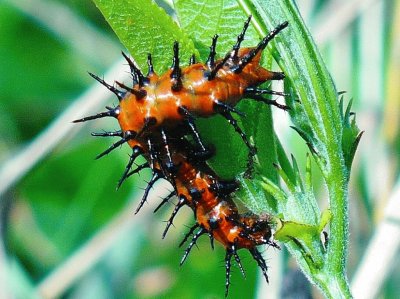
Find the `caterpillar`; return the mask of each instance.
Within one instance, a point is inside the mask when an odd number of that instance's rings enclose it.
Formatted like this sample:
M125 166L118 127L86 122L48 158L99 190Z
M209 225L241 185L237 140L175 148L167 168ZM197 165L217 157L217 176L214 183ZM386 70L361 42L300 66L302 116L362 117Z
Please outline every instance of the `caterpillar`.
M190 229L179 246L181 246L193 235L185 251L180 264L183 264L199 237L205 234L209 236L212 248L214 247L214 239L223 245L226 251L225 258L226 282L225 295L227 297L230 283L231 262L232 256L245 276L244 271L237 251L244 248L248 250L261 269L266 280L268 283L267 266L261 254L256 247L260 245L267 244L279 248L277 244L271 240L270 215L256 215L249 212L240 214L232 197L238 186L235 181L222 181L218 177L202 158L197 157L193 152L193 146L182 136L175 138L169 142L168 150L172 153L171 159L173 164L178 166L176 171L172 176L169 172L170 167L168 165L170 157L166 157L168 153L164 146L163 141L157 143L157 139L162 139L162 134L156 131L154 136L156 140L153 154L156 162L153 167L172 183L174 191L161 202L156 211L175 194L179 199L168 221L162 237L164 238L178 212L184 205L188 205L194 211L196 222ZM145 203L141 201L139 208Z
M232 114L245 115L235 108L240 99L247 98L273 105L285 110L289 107L280 104L275 100L266 99L262 95L269 94L285 96L280 92L257 88L263 83L270 80L281 80L285 77L284 73L269 71L260 65L261 54L271 40L288 25L288 21L280 24L261 40L257 46L252 48L240 48L251 19L250 15L232 48L222 59L216 60L216 47L218 35L213 37L209 55L205 64L195 62L195 58L192 54L189 65L181 70L179 56L179 42L174 42L172 65L168 71L160 76L155 73L152 61L151 54L148 54L148 72L146 77L131 58L122 53L129 64L133 80L133 86L129 87L119 82L115 82L122 90L111 85L92 73L88 73L117 96L120 103L116 108L108 107L108 111L73 121L80 122L105 117L114 117L118 119L121 129L119 135L112 133L107 136L120 136L121 140L96 157L100 158L127 141L134 150L133 156L137 156L141 143L148 142L154 128L160 128L186 126L197 145L196 154L210 156L210 151L204 144L197 129L194 121L196 117L208 117L218 113L228 120L235 130L241 137L248 148L250 158L256 154L256 148L252 145ZM122 176L119 187L126 177Z
M240 249L247 249L260 268L268 283L267 264L256 246L266 244L278 248L277 244L271 240L272 233L270 223L270 216L266 214L258 215L249 212L240 214L232 196L239 186L235 181L222 181L207 164L203 157L198 157L194 152L193 146L185 136L186 132L174 130L175 137L168 139L168 146L165 145L164 137L173 133L168 130L155 129L152 135L152 145L151 149L144 145L146 162L128 173L128 177L146 168L153 169L153 178L165 178L174 186L174 191L164 198L155 210L157 211L175 195L179 198L169 218L162 236L164 239L174 219L181 208L187 204L194 212L196 221L179 245L181 247L192 237L183 255L180 264L184 263L196 242L203 235L209 235L212 249L214 246L214 239L223 245L226 251L225 258L225 298L228 294L230 283L231 261L233 257L244 277L245 273L239 256L237 252ZM145 197L143 197L135 213L139 212L145 201ZM171 163L177 169L171 174ZM146 187L145 193L149 191Z
M194 211L196 222L182 241L180 247L193 235L181 261L183 263L201 235L208 234L213 248L214 238L226 248L225 260L226 278L225 297L229 293L231 262L232 256L244 275L244 271L237 253L239 249L247 249L260 267L266 280L268 281L266 262L256 247L263 244L279 247L271 239L270 217L266 215L257 215L250 213L240 213L232 197L238 186L235 181L221 181L206 162L213 154L203 143L194 121L196 117L208 117L218 113L225 117L242 138L249 150L249 155L255 155L255 150L233 117L232 113L242 114L235 107L237 103L246 97L285 109L289 107L263 97L266 94L285 95L282 93L257 87L266 81L284 79L284 73L268 71L260 65L261 54L269 42L289 24L285 22L276 27L253 48L240 48L251 19L251 15L247 20L231 51L217 61L215 50L218 36L213 36L210 53L205 64L194 62L196 57L192 56L189 66L181 69L179 59L179 44L175 41L172 67L164 74L160 76L154 73L151 55L148 55L148 73L145 77L133 60L123 53L130 67L133 80L133 87L129 87L119 82L115 82L122 90L110 85L94 74L88 73L116 95L120 101L116 108L106 107L107 111L73 121L82 122L104 117L114 117L119 121L120 130L112 132L92 133L93 136L116 137L122 138L96 157L103 157L126 142L132 149L132 154L118 183L117 188L130 176L145 168L151 168L153 175L135 212L137 214L147 199L148 193L156 181L162 178L168 180L174 188L173 192L162 201L156 210L176 195L178 200L162 236L164 238L180 208L187 205ZM132 171L132 167L138 155L143 155L147 162Z

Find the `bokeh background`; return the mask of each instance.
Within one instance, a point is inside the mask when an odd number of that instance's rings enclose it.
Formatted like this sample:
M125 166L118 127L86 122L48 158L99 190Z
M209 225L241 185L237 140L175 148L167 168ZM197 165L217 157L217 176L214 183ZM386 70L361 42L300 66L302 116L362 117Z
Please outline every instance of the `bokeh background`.
M178 267L183 250L177 246L193 220L191 210L182 211L165 240L160 237L172 205L153 215L154 205L172 188L164 183L158 184L143 211L134 216L134 208L149 178L146 173L128 180L119 191L114 189L127 160L129 149L125 148L96 162L92 159L110 144L110 140L91 138L89 132L116 128L115 122L103 120L83 125L73 125L71 121L88 111L97 112L116 101L111 95L87 75L87 71L105 75L109 82L127 75L127 69L119 55L123 48L91 0L3 0L0 4L0 292L0 298L222 298L224 290L224 254L219 245L212 253L207 238L201 239L184 266ZM400 124L400 0L298 0L298 6L330 70L338 89L346 92L346 100L353 99L353 107L359 127L365 131L353 167L350 192L350 238L348 272L355 298L400 298L400 183L399 178ZM310 286L285 250L279 251L270 248L264 252L270 267L270 285L259 279L252 257L242 254L247 274L245 281L237 269L233 269L230 298L321 298L320 293ZM279 111L274 113L276 130L286 149L299 156L304 154L305 146L288 128L287 115ZM314 189L320 190L321 206L326 205L324 189L317 177ZM170 13L169 1L156 1Z

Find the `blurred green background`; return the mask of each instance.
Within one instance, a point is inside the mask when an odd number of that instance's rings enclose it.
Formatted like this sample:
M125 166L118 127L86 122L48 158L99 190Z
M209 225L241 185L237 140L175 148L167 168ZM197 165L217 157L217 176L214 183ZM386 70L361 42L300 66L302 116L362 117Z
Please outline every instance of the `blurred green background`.
M95 104L93 113L100 111L102 106L116 104L116 100L89 77L87 71L105 75L114 64L126 70L120 58L120 50L124 49L91 1L8 0L0 2L0 229L0 298L223 298L225 277L222 248L218 245L213 253L206 237L201 239L184 266L178 267L184 249L176 247L193 221L192 212L187 209L179 214L166 239L161 240L161 234L172 207L167 205L156 214L151 213L160 198L172 188L166 184L157 185L144 211L134 216L135 204L142 193L150 174L145 174L129 179L118 192L115 187L127 160L129 149L125 147L98 161L94 161L95 155L110 145L110 140L90 138L90 132L116 128L116 122L103 120L83 125L72 125L71 120L84 115L72 105L93 100L96 90L105 96ZM360 286L374 286L373 297L400 298L400 262L399 253L400 193L399 170L400 126L400 0L316 0L298 1L298 6L325 59L338 89L346 91L348 98L353 98L353 106L360 128L365 131L354 163L350 192L350 247L348 273L356 294L363 294ZM319 292L311 288L285 250L279 251L270 248L264 252L270 267L271 284L267 285L258 275L255 264L248 254L241 253L248 278L242 278L238 269L234 267L229 298L320 298ZM305 150L304 144L289 128L290 123L286 114L278 110L275 114L275 127L286 150L302 157ZM324 207L325 191L317 177L315 189L320 191L321 205ZM377 255L390 257L387 265L376 260ZM157 1L170 13L169 1ZM376 262L372 269L367 257ZM388 233L390 242L381 236Z

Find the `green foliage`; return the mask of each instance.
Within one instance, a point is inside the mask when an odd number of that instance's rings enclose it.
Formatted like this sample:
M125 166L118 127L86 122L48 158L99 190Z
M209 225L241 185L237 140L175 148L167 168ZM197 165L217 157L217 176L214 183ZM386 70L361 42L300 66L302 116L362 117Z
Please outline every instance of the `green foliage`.
M213 34L220 34L217 52L219 57L223 56L233 45L245 19L251 13L254 19L243 46L251 46L279 23L288 20L290 25L273 41L264 54L264 66L277 70L278 66L271 66L272 55L287 76L285 81L286 103L291 107L290 114L294 128L309 147L304 175L301 166L302 157L289 159L274 132L270 107L244 100L238 108L246 113L239 124L258 147L257 168L254 179L248 180L240 176L246 164L247 150L240 138L224 119L218 117L198 122L208 143L216 145L218 155L212 160L212 165L220 176L227 178L238 177L243 187L236 195L251 211L274 214L276 229L275 238L285 244L310 280L318 285L326 296L337 298L348 295L345 267L347 250L347 186L352 162L361 134L350 110L352 102L348 103L339 96L322 60L292 1L287 0L277 1L196 1L178 0L174 1L176 15L179 25L151 0L117 0L110 1L94 0L96 4L129 52L145 72L147 53L152 53L156 70L161 73L171 65L173 41L178 40L181 45L180 55L184 65L192 53L204 62ZM32 291L33 285L70 256L118 212L129 199L132 185L126 184L117 193L113 190L127 157L126 150L97 162L91 160L108 142L84 141L89 138L87 130L79 136L80 144L70 144L67 139L54 154L39 165L17 187L15 209L7 235L7 247L15 256L15 265L19 272L18 279L27 291ZM69 103L70 99L79 94L90 80L85 71L97 68L71 52L62 42L20 14L0 6L0 15L3 20L0 31L6 46L0 48L0 69L8 71L0 79L3 100L0 110L3 116L0 126L3 140L13 142L0 144L11 148L35 135ZM174 281L168 290L160 295L175 298L217 297L223 293L222 249L212 253L207 247L208 240L200 240L200 251L194 251L183 268L177 267L182 252L176 249L181 230L176 229L163 241L157 239L162 223L167 217L168 209L165 215L136 229L119 244L115 244L116 252L107 256L86 277L97 279L100 295L141 296L125 286L132 286L132 279L151 268L165 265ZM248 279L244 282L237 270L233 275L232 298L253 297L256 267L248 257L245 263ZM315 192L311 175L312 162L313 158L328 189L329 208L321 213L317 203L320 196ZM76 295L85 284L83 279L69 292ZM321 241L321 232L329 226L329 241ZM140 191L141 181L147 177L142 177L133 182L135 192ZM215 276L205 289L199 282ZM115 273L118 282L109 279L109 273ZM315 11L324 6L322 1L317 1ZM95 125L94 131L104 127L104 123ZM92 22L98 25L100 18L93 17ZM97 16L92 9L87 16ZM176 228L185 226L183 220Z
M348 173L350 173L352 161L353 161L356 150L363 133L363 131L360 131L356 124L355 113L351 114L352 99L348 104L346 109L344 112L343 103L343 97L341 97L340 102L340 112L341 120L343 124L343 132L342 145L345 163Z
M172 45L175 40L180 42L181 57L182 61L189 61L189 57L194 53L197 54L192 41L163 10L152 1L148 0L137 1L135 0L113 1L103 0L94 0L94 1L121 41L129 51L141 68L144 69L147 59L147 53L152 53L156 72L164 72L170 66L172 59Z
M144 1L139 5L133 1L95 1L116 33L134 57L139 57L140 51L158 50L154 45L163 42L164 48L159 49L164 62L170 52L164 47L174 40L183 41L182 53L188 52L186 45L195 46L204 61L210 38L216 32L220 33L223 41L216 49L225 53L234 44L237 33L231 34L250 12L261 37L282 21L288 21L291 26L271 42L270 51L287 76L286 89L289 95L287 99L295 129L306 142L326 182L330 198L331 230L332 240L326 249L321 242L320 234L327 221L322 224L318 207L311 185L311 163L308 158L305 182L301 177L296 161L292 158L292 165L288 164L283 151L279 150L283 168L290 169L287 173L277 165L277 172L270 165L278 163L277 146L269 109L260 109L257 104L242 104L239 108L245 112L250 120L242 124L248 136L252 136L253 140L259 151L257 155L258 171L253 180L241 179L242 192L238 195L249 208L260 213L267 211L281 218L276 221L282 224L276 234L276 238L286 242L289 249L299 262L307 276L320 287L327 296L344 296L349 293L345 273L347 234L347 191L348 175L359 137L358 130L354 122L349 123L350 107L341 115L338 103L338 95L332 80L292 1L206 1L200 4L187 1L175 1L176 12L181 26L181 30L157 7L151 1ZM237 176L240 170L244 147L238 137L230 138L233 131L217 119L215 123L207 122L208 127L217 124L218 131L205 130L205 124L201 126L212 143L216 145L219 153L225 157L216 156L212 165L223 176ZM282 178L288 189L286 193L277 184L277 173ZM337 283L337 289L332 289L324 278L332 277ZM286 229L292 226L304 227L301 235L293 229ZM138 24L148 27L146 33L140 33ZM249 42L256 43L254 30L249 36ZM265 183L258 182L263 175ZM144 65L142 59L138 65ZM193 42L187 40L187 35ZM196 51L191 47L191 53Z
M201 57L205 59L210 36L218 31L224 39L216 50L225 52L234 44L235 36L231 33L250 11L261 36L265 36L269 30L284 21L289 21L290 27L272 42L270 48L272 54L287 76L286 86L289 95L287 102L291 108L290 113L295 129L306 142L327 184L330 197L331 211L333 218L331 230L334 241L329 244L326 252L320 241L321 223L317 201L313 193L311 183L311 166L308 158L306 179L303 183L295 158L290 166L286 162L285 167L291 169L287 174L279 166L276 174L271 165L277 162L277 149L270 111L260 109L255 105L243 105L239 107L252 116L251 120L243 125L248 135L252 137L259 151L257 156L260 175L267 176L265 185L257 183L257 177L252 180L242 180L244 194L251 195L244 199L252 209L261 212L269 211L283 219L311 229L305 230L301 236L297 233L288 237L294 229L282 234L283 225L277 232L276 237L286 241L290 250L297 258L308 276L330 297L348 292L343 266L346 254L347 230L347 188L348 174L358 141L358 130L354 122L349 122L349 108L344 115L340 113L336 90L331 78L292 1L273 2L267 3L259 1L208 1L202 3L178 0L174 3L182 31L152 2L146 1L139 4L135 1L95 1L118 36L135 57L145 57L141 51L151 50L164 58L169 51L164 46L177 39L183 41L182 53L188 53L186 45L195 45ZM226 138L228 127L217 120L218 129L208 134L222 155L229 158L224 161L218 155L213 167L224 176L237 176L239 168L226 166L241 163L232 163L230 153L241 153L238 157L243 156L243 146L237 138ZM330 290L326 281L315 276L316 273L327 278L332 274L340 286L338 290ZM277 184L277 172L284 181L289 190L286 194ZM260 192L262 185L273 199ZM147 26L147 32L140 31L138 27ZM156 49L155 44L163 44L164 48ZM248 39L254 43L254 31ZM139 58L139 66L144 64L143 58ZM192 39L193 43L187 40L186 34ZM221 150L220 141L224 142ZM280 160L285 161L284 154ZM190 52L195 52L193 47Z
M263 1L241 1L243 7L264 20L260 24L261 31L266 32L264 24L271 27L282 20L287 20L291 27L280 36L282 42L277 44L276 49L273 53L275 59L287 75L286 90L291 95L288 99L291 109L290 113L295 129L308 145L326 183L329 196L329 206L332 217L330 224L330 234L331 238L326 249L322 246L313 245L307 248L307 244L300 244L296 238L286 244L291 253L296 257L303 271L313 283L319 286L326 296L336 298L350 296L345 269L347 253L348 231L348 169L346 164L345 155L348 161L355 150L347 153L342 147L344 135L343 122L340 113L338 95L329 73L309 33L306 29L294 3L289 0L276 2L271 0L268 4ZM283 196L284 192L269 182L265 186L276 199L278 207L280 201L293 197L297 205L289 208L291 216L290 220L300 224L310 224L320 227L320 221L315 221L317 202L313 195L309 191L311 186L304 187L299 177L296 164L294 159L292 172L295 176L295 181L290 181L287 174L281 171L281 176L289 189L288 196ZM316 256L320 257L320 261L304 259L304 251L310 252L320 249ZM302 212L306 205L313 213L306 212L302 218ZM313 243L320 244L320 239L315 234ZM287 214L287 209L278 210L279 213ZM357 131L354 124L353 130Z

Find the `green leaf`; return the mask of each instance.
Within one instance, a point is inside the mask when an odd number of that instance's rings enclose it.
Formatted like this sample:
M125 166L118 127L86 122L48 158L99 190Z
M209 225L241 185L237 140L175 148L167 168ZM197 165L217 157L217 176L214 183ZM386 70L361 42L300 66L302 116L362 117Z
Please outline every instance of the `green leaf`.
M121 41L142 69L146 66L147 52L152 54L156 72L160 72L164 71L171 65L172 57L172 46L174 41L180 41L180 55L182 61L189 61L189 58L193 53L198 54L192 41L163 10L150 0L93 0Z
M346 167L350 175L351 166L354 156L360 140L363 134L363 131L360 131L356 124L355 119L356 119L355 114L351 112L352 100L350 100L345 111L343 105L343 95L340 100L340 107L341 117L343 125L343 133L342 144L344 156Z
M321 220L315 225L313 225L291 221L285 221L277 219L277 227L274 236L277 240L288 243L289 241L291 244L291 249L296 248L295 255L301 254L312 273L318 273L323 268L325 261L325 244L321 242L321 234L325 227L330 221L332 216L329 210L326 210L321 216Z
M200 1L174 0L174 5L181 28L193 39L196 46L200 53L202 61L206 60L208 56L212 37L216 34L219 36L216 50L219 57L223 57L232 47L236 41L238 35L243 28L243 24L249 15L242 11L236 1L232 0L224 1L220 0L214 1L210 0ZM247 32L245 40L243 43L243 47L253 46L259 41L259 35L251 25Z

